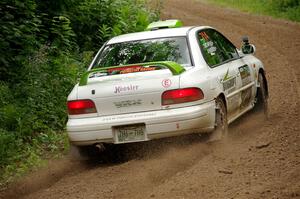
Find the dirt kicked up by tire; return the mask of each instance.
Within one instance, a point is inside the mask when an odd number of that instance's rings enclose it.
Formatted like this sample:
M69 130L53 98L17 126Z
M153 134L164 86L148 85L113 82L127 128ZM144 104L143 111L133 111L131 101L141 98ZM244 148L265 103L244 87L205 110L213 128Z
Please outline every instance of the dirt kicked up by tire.
M219 97L219 98L216 99L216 119L215 130L209 135L208 142L211 142L223 140L227 138L228 134L228 127L227 114L225 104L223 99Z
M217 28L239 47L242 35L247 35L251 38L251 42L256 46L257 57L261 59L265 66L269 86L268 97L268 120L264 120L255 111L251 111L243 117L229 125L227 140L208 144L198 135L192 135L141 143L126 148L127 157L125 161L117 163L98 161L76 161L66 158L61 161L54 160L45 170L34 173L0 193L0 198L25 198L29 199L46 198L54 199L62 198L66 199L77 198L182 198L242 198L253 199L270 198L289 199L300 198L300 103L300 66L300 25L296 23L243 13L228 9L214 7L198 1L186 0L165 0L162 12L162 19L168 19L177 18L182 20L185 25L209 25ZM263 89L258 97L258 103L263 102L267 98ZM264 83L260 76L260 85L262 89ZM263 107L267 104L261 103Z

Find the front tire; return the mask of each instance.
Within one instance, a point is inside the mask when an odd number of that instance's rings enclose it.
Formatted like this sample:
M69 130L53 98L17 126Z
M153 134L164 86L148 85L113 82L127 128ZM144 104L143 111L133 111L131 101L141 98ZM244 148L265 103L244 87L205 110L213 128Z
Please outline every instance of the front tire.
M267 119L268 119L269 115L268 100L267 88L265 87L267 86L264 80L263 74L261 73L259 73L258 78L258 84L260 85L258 89L257 90L256 102L255 106L255 110L260 111L262 111L264 114L264 118Z

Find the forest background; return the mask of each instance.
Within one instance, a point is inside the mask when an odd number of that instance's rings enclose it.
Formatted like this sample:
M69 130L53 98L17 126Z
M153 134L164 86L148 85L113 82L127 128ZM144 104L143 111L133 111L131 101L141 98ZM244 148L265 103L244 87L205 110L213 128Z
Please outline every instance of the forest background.
M66 106L67 95L75 84L81 73L85 71L98 49L111 37L125 33L141 31L151 22L159 19L159 13L163 0L38 0L1 0L0 5L0 139L0 188L28 171L45 163L47 159L62 155L70 149L65 131L65 124L67 119ZM259 14L264 14L300 22L300 0L206 0L204 1Z
M160 1L156 5L146 6L150 3L144 0L29 0L1 0L0 5L1 16L0 21L1 26L0 33L0 182L4 184L22 175L30 169L42 164L46 158L62 154L68 150L68 141L65 131L65 126L67 118L66 107L66 97L76 83L79 74L86 70L93 57L105 41L114 36L131 32L142 31L150 22L158 20Z

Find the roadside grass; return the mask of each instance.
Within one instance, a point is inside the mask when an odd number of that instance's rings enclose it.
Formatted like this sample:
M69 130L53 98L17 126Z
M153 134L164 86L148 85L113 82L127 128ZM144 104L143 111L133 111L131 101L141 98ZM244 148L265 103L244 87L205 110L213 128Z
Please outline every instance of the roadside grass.
M253 13L261 15L267 15L272 16L277 18L288 19L288 20L300 22L300 0L204 0L207 2L226 7L229 7L241 10L241 11Z

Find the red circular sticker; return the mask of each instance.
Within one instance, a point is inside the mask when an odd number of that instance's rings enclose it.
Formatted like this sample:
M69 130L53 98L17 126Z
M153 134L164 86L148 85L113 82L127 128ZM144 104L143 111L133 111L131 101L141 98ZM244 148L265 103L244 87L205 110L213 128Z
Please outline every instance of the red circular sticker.
M164 79L162 82L162 86L166 88L170 87L172 82L171 81L170 79Z

